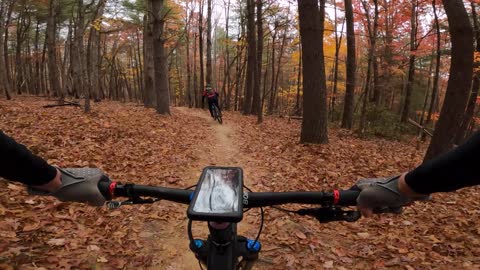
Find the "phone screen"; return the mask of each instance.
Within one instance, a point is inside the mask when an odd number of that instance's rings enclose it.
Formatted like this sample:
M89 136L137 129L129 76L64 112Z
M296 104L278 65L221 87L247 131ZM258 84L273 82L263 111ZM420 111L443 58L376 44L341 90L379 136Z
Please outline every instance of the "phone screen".
M189 212L189 216L193 219L207 220L216 221L215 217L223 217L223 220L228 221L230 216L231 218L241 216L243 212L242 197L243 181L242 176L242 172L240 168L218 167L207 167L204 171L196 189L196 195L193 202L193 208L191 205Z

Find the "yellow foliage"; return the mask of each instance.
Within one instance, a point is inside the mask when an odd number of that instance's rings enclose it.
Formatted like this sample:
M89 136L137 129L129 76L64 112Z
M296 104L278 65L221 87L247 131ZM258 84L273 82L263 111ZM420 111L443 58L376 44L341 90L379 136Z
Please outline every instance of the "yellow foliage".
M480 52L474 52L474 72L476 73L480 73Z

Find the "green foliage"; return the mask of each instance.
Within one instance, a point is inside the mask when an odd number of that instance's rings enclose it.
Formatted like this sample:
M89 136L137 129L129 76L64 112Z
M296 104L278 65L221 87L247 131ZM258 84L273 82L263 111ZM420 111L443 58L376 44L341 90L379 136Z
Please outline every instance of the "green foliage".
M146 9L144 0L134 0L136 1L123 0L121 3L123 7L124 8L128 18L130 18L134 24L142 25L143 23L143 19L145 12Z
M415 134L416 130L413 126L406 124L400 123L400 117L397 113L393 112L386 108L382 107L378 108L373 104L369 104L367 111L367 128L365 134L367 136L373 136L380 137L388 139L397 140L401 140L403 136L408 134L412 135Z

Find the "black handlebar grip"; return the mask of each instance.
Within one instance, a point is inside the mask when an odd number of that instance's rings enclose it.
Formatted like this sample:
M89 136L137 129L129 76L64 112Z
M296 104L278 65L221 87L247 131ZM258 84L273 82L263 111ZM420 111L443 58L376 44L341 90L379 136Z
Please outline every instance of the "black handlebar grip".
M357 199L360 193L360 191L354 190L342 190L340 191L339 192L339 198L337 204L336 202L337 205L346 206L356 206L357 204Z
M104 197L107 201L112 199L112 195L110 191L110 186L112 182L108 177L104 176L99 180L98 185L97 184L99 190Z

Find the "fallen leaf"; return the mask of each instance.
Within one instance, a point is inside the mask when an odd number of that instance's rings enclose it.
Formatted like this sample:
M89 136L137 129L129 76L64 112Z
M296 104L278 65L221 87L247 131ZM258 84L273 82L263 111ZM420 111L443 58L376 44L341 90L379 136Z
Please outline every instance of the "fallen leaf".
M105 263L110 262L104 257L98 257L97 260L97 262L101 263Z
M41 223L39 221L38 223L34 223L28 224L23 227L23 231L26 232L28 232L36 230L40 228L41 227Z
M24 202L27 204L34 205L37 203L32 199L27 200Z
M331 259L330 261L326 261L323 265L323 267L328 269L333 268L334 264L334 263Z
M428 238L429 239L434 243L441 243L442 241L437 238L435 238L437 237L433 235L429 235Z
M99 251L100 249L101 248L96 245L89 245L87 248L87 250L92 251Z
M357 235L361 238L365 239L370 237L370 234L365 232L360 232L362 233L357 233Z
M307 237L304 233L300 231L296 231L295 234L298 238L302 239L306 239Z
M64 238L54 239L56 238L52 239L51 239L47 241L47 244L54 246L64 246L66 241Z

